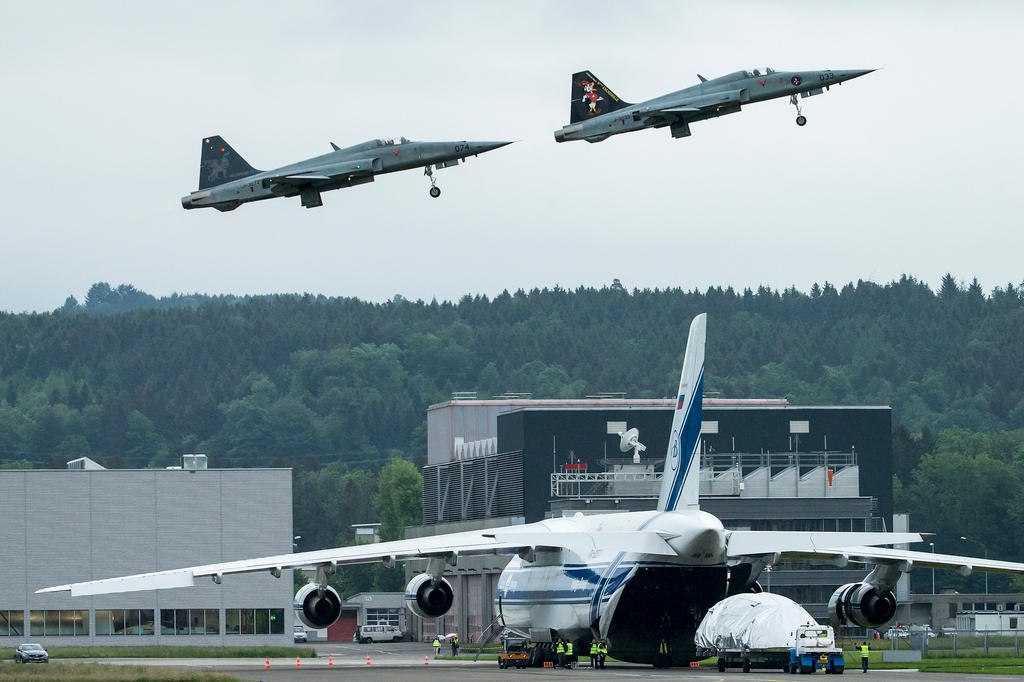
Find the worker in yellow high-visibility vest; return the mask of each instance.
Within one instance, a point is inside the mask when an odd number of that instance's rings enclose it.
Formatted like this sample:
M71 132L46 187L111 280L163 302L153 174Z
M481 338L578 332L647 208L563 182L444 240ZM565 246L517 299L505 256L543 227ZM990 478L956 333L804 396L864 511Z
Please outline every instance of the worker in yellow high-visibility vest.
M862 672L866 673L868 669L869 655L869 647L866 642L862 642L860 647L861 655Z
M565 651L566 651L564 642L560 637L557 642L555 650L557 658L557 663L559 667L565 667Z

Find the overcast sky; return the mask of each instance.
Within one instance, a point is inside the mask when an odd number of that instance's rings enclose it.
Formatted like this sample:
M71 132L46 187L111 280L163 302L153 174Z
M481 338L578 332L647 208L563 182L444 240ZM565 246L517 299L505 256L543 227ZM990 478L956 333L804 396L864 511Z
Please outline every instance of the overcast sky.
M382 301L396 294L423 300L546 286L601 286L618 277L626 287L794 286L806 292L813 282L890 281L906 272L935 286L947 270L963 281L977 276L986 290L1024 280L1021 197L1024 2L522 2L18 2L0 1L0 311L52 310L71 293L81 301L92 282L129 283L152 294L304 292ZM443 196L434 201L419 170L379 177L373 184L324 194L324 207L304 210L296 197L246 205L231 213L181 209L180 198L197 188L200 139L216 132L257 168L272 168L372 138L522 140L438 174ZM770 66L780 70L882 68L803 103L808 125L797 128L794 109L783 99L747 106L741 113L693 125L690 139L673 140L666 129L615 136L599 144L553 142L552 132L568 122L570 73L589 68L622 98L637 102L733 71Z

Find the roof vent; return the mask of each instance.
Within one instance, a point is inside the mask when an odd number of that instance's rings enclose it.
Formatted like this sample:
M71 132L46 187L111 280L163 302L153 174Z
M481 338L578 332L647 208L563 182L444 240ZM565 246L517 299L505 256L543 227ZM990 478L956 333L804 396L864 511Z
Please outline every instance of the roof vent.
M182 457L182 469L192 471L206 470L208 468L207 455L203 454L184 454Z
M66 468L70 470L102 470L106 468L86 456L66 462Z

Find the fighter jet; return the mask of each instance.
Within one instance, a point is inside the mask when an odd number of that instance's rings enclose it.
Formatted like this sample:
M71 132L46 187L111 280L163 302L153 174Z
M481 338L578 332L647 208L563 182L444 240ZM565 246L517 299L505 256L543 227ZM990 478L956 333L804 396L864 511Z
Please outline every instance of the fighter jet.
M198 189L180 200L185 209L212 207L222 211L231 211L244 203L279 197L300 196L302 206L309 208L322 206L321 192L372 182L376 175L415 168L424 168L424 173L430 180L429 196L436 198L441 194L433 170L456 165L467 158L508 145L510 141L477 141L421 142L408 140L376 139L342 149L332 142L332 152L269 171L258 170L249 165L222 137L214 135L203 139Z
M585 140L592 143L602 141L612 135L643 129L669 126L673 138L690 136L690 123L739 112L741 105L788 96L797 111L796 124L803 127L807 121L800 104L800 99L820 94L832 86L869 73L875 69L860 70L776 71L768 67L763 74L759 70L739 71L710 80L698 74L700 84L636 104L623 101L589 71L582 71L572 75L570 113L570 124L553 133L556 141Z

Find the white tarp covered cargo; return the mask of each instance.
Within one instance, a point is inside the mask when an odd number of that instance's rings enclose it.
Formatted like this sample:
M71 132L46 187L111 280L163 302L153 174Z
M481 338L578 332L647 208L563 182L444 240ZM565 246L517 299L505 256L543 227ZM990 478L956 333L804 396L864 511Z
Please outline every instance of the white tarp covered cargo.
M697 630L695 637L697 648L725 650L788 648L792 646L794 633L799 626L817 625L815 620L798 604L783 596L767 593L748 594L744 593L727 598L716 604L709 610ZM817 641L822 646L833 646L832 636ZM822 634L829 629L821 626Z

